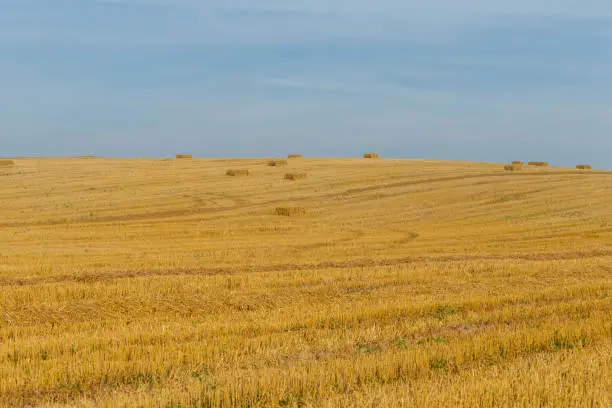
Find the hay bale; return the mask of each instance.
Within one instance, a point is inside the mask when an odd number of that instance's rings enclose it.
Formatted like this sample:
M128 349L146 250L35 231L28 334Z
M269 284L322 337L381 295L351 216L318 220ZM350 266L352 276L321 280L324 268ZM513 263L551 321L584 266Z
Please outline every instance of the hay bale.
M548 162L535 161L532 161L528 162L529 167L530 166L546 167L548 166Z
M512 163L510 164L517 165L524 165L524 162L522 161L512 161Z
M284 166L288 164L287 160L283 160L272 160L268 161L267 165L271 167L275 167Z
M520 164L508 164L504 166L504 170L509 171L518 171L522 170L522 165Z
M303 155L301 154L289 154L288 157L288 159L292 159L303 158Z
M289 180L294 180L303 179L307 178L307 173L287 173L286 175L285 173L284 179Z
M226 171L226 175L229 176L249 176L250 174L249 170L243 169L229 169Z
M279 207L275 209L275 214L281 216L301 216L306 215L306 209L301 207Z
M16 163L14 160L10 159L0 159L0 166L7 167L11 167L16 165Z
M193 157L192 154L176 154L176 159L191 159Z
M362 156L365 158L379 158L379 155L376 153L366 153Z
M592 168L592 166L590 165L583 164L579 164L575 167L578 169L585 170L591 170Z

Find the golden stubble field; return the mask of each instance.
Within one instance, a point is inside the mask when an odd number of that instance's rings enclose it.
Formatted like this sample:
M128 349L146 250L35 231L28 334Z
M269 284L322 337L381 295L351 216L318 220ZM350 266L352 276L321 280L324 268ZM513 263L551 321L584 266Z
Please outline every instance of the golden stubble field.
M268 166L265 159L122 160L93 158L17 159L17 166L0 168L0 406L287 407L536 407L610 407L612 382L612 172L552 167L505 172L503 164L381 159L294 159L285 166ZM306 209L305 214L276 216L277 207ZM250 176L226 177L227 169L249 169ZM306 179L286 180L285 173L307 173Z

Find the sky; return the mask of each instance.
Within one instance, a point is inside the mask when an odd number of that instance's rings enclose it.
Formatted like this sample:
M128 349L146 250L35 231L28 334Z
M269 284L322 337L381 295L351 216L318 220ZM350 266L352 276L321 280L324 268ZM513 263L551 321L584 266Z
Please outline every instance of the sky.
M310 156L353 157L369 150L390 157L506 162L510 160L545 160L557 165L591 164L599 168L612 169L612 0L516 0L512 1L458 0L248 0L0 0L0 156L64 156L86 154L116 157L167 157L183 151L204 157L270 157L298 153Z

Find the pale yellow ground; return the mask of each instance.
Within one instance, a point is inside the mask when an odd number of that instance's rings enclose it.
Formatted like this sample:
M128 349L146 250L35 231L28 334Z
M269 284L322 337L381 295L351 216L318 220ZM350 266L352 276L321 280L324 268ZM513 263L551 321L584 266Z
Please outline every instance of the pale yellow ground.
M67 159L16 159L17 167L0 166L0 406L337 406L344 407L415 406L490 407L575 406L610 407L612 380L612 172L550 167L504 172L503 164L379 159L294 159L285 167L268 167L265 160L134 160L75 158ZM284 217L273 214L276 207L305 207L306 216ZM285 172L308 172L306 180L284 181ZM251 170L250 177L227 177L228 168Z

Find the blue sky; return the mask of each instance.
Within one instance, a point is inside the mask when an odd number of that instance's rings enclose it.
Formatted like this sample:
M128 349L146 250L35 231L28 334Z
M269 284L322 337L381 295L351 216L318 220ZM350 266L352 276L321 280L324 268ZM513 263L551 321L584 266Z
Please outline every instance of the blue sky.
M319 156L350 156L373 150L384 156L490 161L543 160L566 166L585 161L601 168L612 168L612 3L608 0L515 0L511 2L476 0L377 0L258 0L174 0L0 0L0 156L97 154L102 156L161 157L183 151L202 156L275 156L293 152Z

